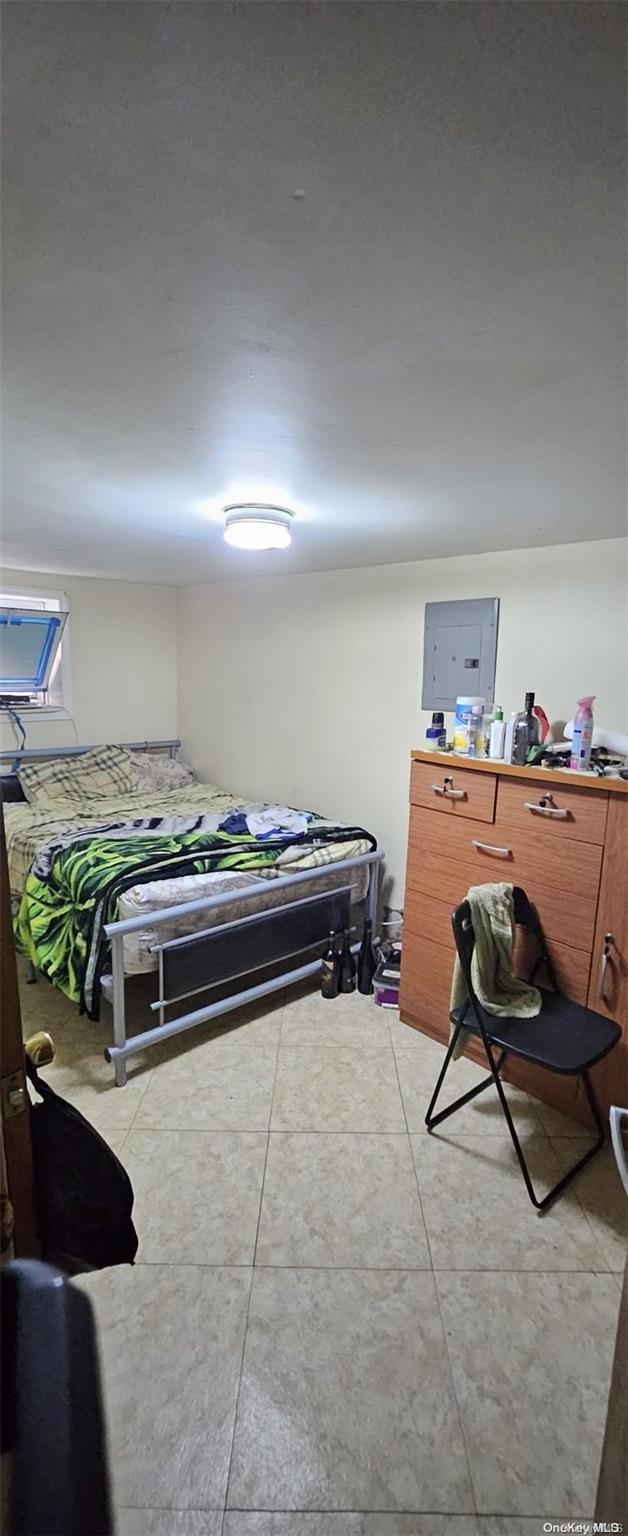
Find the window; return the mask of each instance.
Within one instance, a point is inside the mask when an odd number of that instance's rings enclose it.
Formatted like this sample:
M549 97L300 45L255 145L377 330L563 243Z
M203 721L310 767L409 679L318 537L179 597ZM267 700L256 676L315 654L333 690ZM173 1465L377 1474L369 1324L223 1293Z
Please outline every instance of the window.
M0 592L0 695L18 699L20 708L71 712L68 615L67 602L63 593Z

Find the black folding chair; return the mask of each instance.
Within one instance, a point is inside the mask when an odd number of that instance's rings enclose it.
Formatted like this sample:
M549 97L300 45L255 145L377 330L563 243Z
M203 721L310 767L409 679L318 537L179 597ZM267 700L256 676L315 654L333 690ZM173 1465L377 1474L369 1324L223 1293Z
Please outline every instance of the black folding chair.
M541 1215L601 1148L605 1139L604 1125L588 1073L590 1068L605 1057L618 1042L621 1032L618 1024L560 994L540 922L525 892L516 886L514 892L514 923L532 931L538 944L539 952L530 977L532 982L542 966L546 966L553 989L540 988L542 1003L541 1012L534 1018L498 1017L482 1008L474 991L471 975L471 962L475 941L469 902L464 900L452 913L452 925L456 946L469 994L469 1002L451 1012L452 1033L449 1045L425 1119L429 1132L492 1084L496 1087L529 1197ZM500 1077L508 1056L516 1057L561 1075L581 1077L597 1134L596 1142L541 1200L537 1198ZM490 1067L490 1075L438 1114L433 1111L462 1029L481 1039ZM498 1060L493 1053L494 1046L499 1052Z

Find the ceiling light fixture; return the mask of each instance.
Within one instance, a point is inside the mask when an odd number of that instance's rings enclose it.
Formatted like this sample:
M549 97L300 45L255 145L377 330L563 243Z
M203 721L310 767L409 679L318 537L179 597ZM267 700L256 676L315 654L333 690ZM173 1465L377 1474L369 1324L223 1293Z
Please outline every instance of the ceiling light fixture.
M255 503L244 503L225 507L224 512L225 523L224 538L227 543L237 548L251 550L283 549L290 545L292 536L292 513L284 509L270 505Z

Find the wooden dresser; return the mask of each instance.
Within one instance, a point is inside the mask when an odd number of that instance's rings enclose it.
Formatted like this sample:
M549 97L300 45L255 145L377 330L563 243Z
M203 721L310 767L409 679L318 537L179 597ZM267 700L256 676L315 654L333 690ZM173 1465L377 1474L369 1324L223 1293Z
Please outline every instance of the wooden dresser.
M539 912L562 991L618 1021L625 1032L620 1046L591 1073L602 1107L628 1103L628 782L577 775L561 770L518 768L508 764L418 751L411 754L410 809L400 1000L403 1022L443 1042L448 1039L450 991L454 954L450 915L470 886L503 879L523 887ZM576 1119L590 1121L579 1083L514 1061L506 1066L505 1077ZM525 975L525 941L517 952L518 969ZM472 1043L469 1053L482 1061L482 1048Z

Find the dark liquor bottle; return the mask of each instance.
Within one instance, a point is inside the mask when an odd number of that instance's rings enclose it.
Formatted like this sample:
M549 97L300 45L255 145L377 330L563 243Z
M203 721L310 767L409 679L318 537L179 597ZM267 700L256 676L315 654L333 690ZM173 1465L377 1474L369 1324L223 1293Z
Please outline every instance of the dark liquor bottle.
M356 969L355 960L351 950L349 932L345 930L340 958L340 971L339 990L343 993L354 992L356 983Z
M321 973L321 995L326 998L334 998L338 995L340 971L340 957L335 944L335 934L333 930L329 934L328 945L322 956Z
M540 722L533 712L536 695L532 692L527 692L525 698L525 709L516 717L513 732L512 763L519 765L525 765L530 751L540 743Z
M373 990L373 977L376 964L372 941L372 920L366 917L364 925L363 934L357 961L357 983L359 992L365 995L371 994Z

